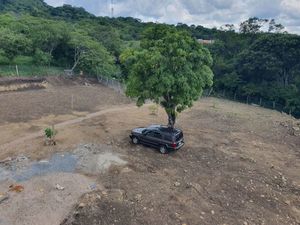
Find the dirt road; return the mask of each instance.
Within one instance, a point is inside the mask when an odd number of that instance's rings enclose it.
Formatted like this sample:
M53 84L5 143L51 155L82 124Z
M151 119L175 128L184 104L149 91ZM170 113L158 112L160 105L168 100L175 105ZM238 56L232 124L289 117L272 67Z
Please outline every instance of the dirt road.
M87 114L83 116L74 119L66 120L66 121L55 124L54 121L52 124L56 130L64 128L71 125L77 124L86 120L101 116L109 113L126 111L135 107L132 103L128 105L124 105L107 109L102 110L97 112ZM41 130L37 132L31 132L20 138L15 138L14 140L7 143L1 145L0 148L0 152L3 154L6 150L7 149L15 148L23 143L27 141L30 141L34 139L41 138L44 136L44 130Z

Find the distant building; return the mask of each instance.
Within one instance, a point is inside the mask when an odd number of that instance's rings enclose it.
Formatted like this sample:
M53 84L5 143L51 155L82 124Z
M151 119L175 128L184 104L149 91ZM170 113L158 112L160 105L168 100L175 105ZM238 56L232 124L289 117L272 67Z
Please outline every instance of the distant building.
M214 44L215 40L210 40L198 39L198 42L202 44L207 45Z

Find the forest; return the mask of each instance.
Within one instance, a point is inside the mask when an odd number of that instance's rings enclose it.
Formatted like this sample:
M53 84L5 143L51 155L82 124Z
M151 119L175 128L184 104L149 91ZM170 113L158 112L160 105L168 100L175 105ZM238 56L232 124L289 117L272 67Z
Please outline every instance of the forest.
M17 66L40 68L41 73L32 75L43 75L43 70L50 69L54 71L68 69L77 73L82 70L84 74L92 76L98 74L126 81L127 72L121 62L120 57L122 53L129 49L136 49L140 47L140 41L146 28L158 25L154 23L145 23L137 19L129 17L110 18L106 17L97 17L87 12L82 8L65 5L58 7L52 7L40 0L0 0L0 76L10 75L8 68ZM235 28L232 24L226 24L219 28L206 28L200 25L188 25L180 23L173 25L168 25L187 32L196 39L213 40L212 44L205 44L213 58L212 70L214 74L214 84L209 93L231 98L238 101L254 102L263 106L273 108L300 117L300 35L286 33L283 25L279 24L273 19L263 19L254 17L240 23L239 27Z

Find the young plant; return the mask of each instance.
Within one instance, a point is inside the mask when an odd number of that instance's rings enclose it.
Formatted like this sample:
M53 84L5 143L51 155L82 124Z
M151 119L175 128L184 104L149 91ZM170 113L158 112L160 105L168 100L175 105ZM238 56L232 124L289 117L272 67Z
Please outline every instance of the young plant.
M54 126L51 127L53 128L49 128L49 127L44 130L46 139L46 145L56 145L55 136L57 133L57 132L54 128Z
M157 117L158 113L158 105L156 104L154 105L150 105L149 107L150 113L151 111L150 115L156 115Z

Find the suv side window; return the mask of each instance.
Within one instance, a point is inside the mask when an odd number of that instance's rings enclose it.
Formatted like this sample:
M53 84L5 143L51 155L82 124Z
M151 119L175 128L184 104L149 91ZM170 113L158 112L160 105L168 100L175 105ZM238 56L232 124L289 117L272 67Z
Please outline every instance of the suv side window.
M149 131L145 134L147 135L145 136L154 137L154 132L152 131Z
M161 139L162 137L160 133L156 131L149 131L147 134L147 136Z

